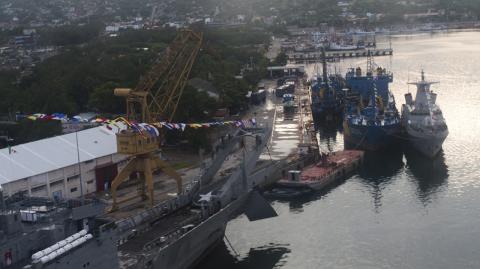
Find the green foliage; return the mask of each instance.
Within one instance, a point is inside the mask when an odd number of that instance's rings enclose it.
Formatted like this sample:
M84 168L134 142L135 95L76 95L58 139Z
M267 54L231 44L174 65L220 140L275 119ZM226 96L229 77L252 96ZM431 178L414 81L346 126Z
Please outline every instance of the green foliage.
M187 129L183 135L183 137L185 137L189 143L189 148L195 151L196 153L201 148L205 150L209 151L211 147L208 136L210 130L206 129Z
M82 111L93 109L101 110L105 109L105 112L117 113L123 111L123 106L120 106L117 98L113 96L113 91L109 94L105 88L113 83L125 87L134 87L140 76L147 70L148 66L159 51L140 49L131 43L130 35L126 34L125 39L121 40L111 39L104 42L98 41L82 47L71 47L61 54L51 58L38 65L32 76L24 80L15 89L16 95L8 95L12 98L0 103L0 108L2 112L14 109L29 112L40 112L47 113L60 112L72 114ZM6 75L0 75L0 84L3 78L7 79ZM2 87L1 91L7 91Z
M245 95L251 88L246 81L242 80L238 80L234 78L228 77L218 77L216 83L221 91L221 101L222 107L228 107L233 114L244 109L246 105Z
M100 23L91 23L83 26L78 26L70 25L52 28L45 28L39 32L40 38L39 43L42 45L51 45L60 46L75 45L80 44L87 43L98 37L104 25Z
M269 31L271 31L274 36L289 36L290 34L288 31L288 30L286 25L282 23L283 24L275 24L269 27Z
M25 101L21 99L21 95L17 92L15 82L16 84L16 74L12 72L0 72L0 111L5 112L17 111L20 107L19 103ZM18 104L17 102L18 99Z
M243 27L227 29L223 28L209 29L205 33L205 39L220 45L231 46L236 47L247 46L251 46L257 44L268 44L270 37L266 32L260 30L256 30L247 26Z
M109 113L118 114L124 112L124 99L113 96L113 88L118 87L135 87L141 75L147 71L152 63L172 40L176 33L173 29L164 29L160 30L123 31L118 38L98 39L81 46L70 46L60 55L47 59L35 68L33 75L16 84L15 75L0 72L0 92L5 98L0 99L0 112L4 112L20 110L26 113L47 113L62 112L70 115L87 110L95 110L101 113ZM218 102L210 97L204 92L199 92L190 88L185 89L176 114L178 119L183 121L204 120L219 107L228 107L235 111L245 107L245 95L248 90L254 87L265 73L268 62L263 56L258 47L263 47L269 39L268 34L243 28L229 31L204 29L204 45L199 54L190 76L210 81L219 92L220 97ZM253 64L256 69L252 72L245 72L245 80L234 79L247 64ZM250 42L260 46L252 46Z
M0 30L0 43L3 44L7 43L8 41L16 35L21 35L22 33L22 29L19 27L11 30Z
M21 144L58 135L62 134L62 127L60 121L50 120L38 120L34 121L27 119L23 119L15 125L0 125L0 130L6 131L11 138L13 138L13 145Z
M113 82L109 81L109 82L104 83L94 89L92 93L89 98L89 107L93 107L100 111L108 113L117 113L123 110L125 105L125 101L124 98L118 97L113 94L115 88L119 87L119 85Z
M180 100L175 116L175 121L186 122L201 122L207 120L212 113L217 109L217 104L215 100L202 91L198 91L191 87L186 87Z
M269 61L259 51L258 46L251 46L255 44L262 46L267 45L270 39L267 33L256 30L252 30L246 27L238 29L211 29L205 30L205 44L204 48L199 55L191 73L191 77L197 77L211 81L220 94L220 100L216 107L227 107L233 113L243 110L247 105L245 96L249 90L255 88L261 78L266 75L266 67ZM241 69L248 65L254 65L254 71L244 71L244 79L236 79L235 76L240 74Z
M282 52L280 53L279 53L272 63L273 66L282 66L286 65L288 60L288 56L283 52Z

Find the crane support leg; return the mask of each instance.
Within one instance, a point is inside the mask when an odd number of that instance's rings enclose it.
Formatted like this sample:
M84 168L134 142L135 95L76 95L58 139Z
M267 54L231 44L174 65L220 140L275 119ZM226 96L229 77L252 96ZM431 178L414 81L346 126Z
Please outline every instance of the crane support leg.
M123 202L133 199L136 197L141 196L143 200L148 199L149 206L153 206L154 200L154 192L153 171L160 169L166 174L175 180L177 185L177 193L182 193L182 178L175 170L164 161L154 154L150 154L145 156L138 156L130 160L115 178L112 182L111 189L111 193L113 201L112 207L110 211L114 211L118 210L118 205ZM138 196L127 198L126 200L118 201L117 194L117 190L120 185L127 180L131 173L139 171L143 178L140 183ZM146 194L145 191L145 184L146 186Z
M117 189L121 183L125 181L125 179L129 177L131 173L135 172L137 167L137 159L135 158L130 160L127 164L119 173L112 182L111 187L111 193L113 200L112 211L114 211L118 209L117 196L117 192L116 194Z
M177 192L179 195L182 191L182 179L180 175L169 165L164 161L157 157L154 160L156 164L157 168L161 169L164 172L171 177L176 180L177 186Z

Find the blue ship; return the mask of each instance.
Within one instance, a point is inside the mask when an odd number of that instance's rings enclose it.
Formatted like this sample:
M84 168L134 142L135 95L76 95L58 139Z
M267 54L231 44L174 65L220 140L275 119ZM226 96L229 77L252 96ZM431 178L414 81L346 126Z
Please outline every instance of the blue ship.
M360 68L347 72L346 81L347 86L350 90L347 95L346 100L346 108L343 126L345 144L356 149L374 150L372 151L383 149L391 145L400 132L401 124L399 114L395 104L395 100L393 95L389 89L389 85L393 80L393 75L380 67L375 70L368 68L366 74L362 75Z
M321 122L326 121L331 122L336 120L340 120L343 118L344 104L344 98L342 90L345 83L343 78L339 75L327 75L327 68L324 50L322 50L322 56L323 72L322 76L317 75L311 82L311 100L312 102L311 107L313 118L315 122Z

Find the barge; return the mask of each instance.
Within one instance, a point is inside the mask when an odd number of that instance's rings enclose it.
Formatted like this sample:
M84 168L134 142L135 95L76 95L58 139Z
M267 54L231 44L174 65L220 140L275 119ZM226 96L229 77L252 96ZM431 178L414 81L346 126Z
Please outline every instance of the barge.
M359 168L363 160L364 152L357 150L342 150L344 151L339 151L322 155L318 163L310 166L305 167L302 171L289 171L289 178L280 180L278 181L277 185L284 187L295 188L304 188L316 190L320 190L337 181L345 179L349 175L351 174Z

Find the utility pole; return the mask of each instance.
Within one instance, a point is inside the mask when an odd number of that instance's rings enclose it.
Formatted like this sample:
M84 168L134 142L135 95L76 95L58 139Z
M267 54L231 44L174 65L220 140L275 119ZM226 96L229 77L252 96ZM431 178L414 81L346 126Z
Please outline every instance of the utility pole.
M82 175L81 168L80 156L79 145L78 135L78 131L75 132L76 140L77 156L77 160L79 172L80 189L81 197L81 201L82 205L84 204L84 200L83 185Z

